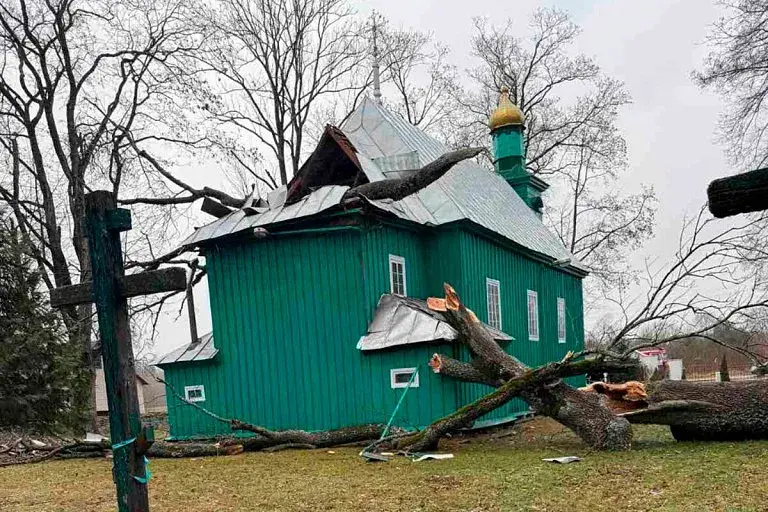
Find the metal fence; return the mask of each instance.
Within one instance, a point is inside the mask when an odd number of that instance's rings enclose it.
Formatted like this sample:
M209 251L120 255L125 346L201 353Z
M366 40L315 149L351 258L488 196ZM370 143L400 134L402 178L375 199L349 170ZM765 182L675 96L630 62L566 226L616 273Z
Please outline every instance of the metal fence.
M719 375L720 369L719 365L715 366L709 365L694 365L685 365L685 372L686 380L693 381L717 381L721 380ZM750 372L750 367L728 367L728 373L731 381L755 380L761 378Z

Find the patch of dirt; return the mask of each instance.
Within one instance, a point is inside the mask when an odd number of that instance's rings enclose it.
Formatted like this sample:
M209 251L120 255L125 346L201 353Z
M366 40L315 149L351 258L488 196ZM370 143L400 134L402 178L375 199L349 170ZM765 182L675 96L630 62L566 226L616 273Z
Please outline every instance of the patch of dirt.
M450 475L431 475L425 478L425 482L434 490L453 490L457 488L461 485L461 480L459 477Z
M462 445L479 443L488 444L505 444L529 443L539 440L548 440L556 436L571 434L567 429L552 419L545 417L533 417L535 418L521 420L514 423L487 429L467 431L463 431L446 438L441 443L441 450L445 451L458 450Z

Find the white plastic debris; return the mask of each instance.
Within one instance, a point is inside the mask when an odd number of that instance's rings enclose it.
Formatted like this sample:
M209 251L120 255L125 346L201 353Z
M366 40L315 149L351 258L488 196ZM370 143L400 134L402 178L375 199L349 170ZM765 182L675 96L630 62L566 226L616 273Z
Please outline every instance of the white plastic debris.
M87 432L84 441L88 443L100 443L107 440L107 438L97 433Z
M440 460L451 459L455 456L451 453L428 453L426 454L422 454L416 458L413 459L414 462L419 462L429 460Z
M42 448L47 446L46 443L34 439L30 439L30 443L33 447L38 448Z
M561 464L565 464L582 461L582 458L575 456L564 456L566 457L549 458L545 458L541 460L548 462L552 462Z

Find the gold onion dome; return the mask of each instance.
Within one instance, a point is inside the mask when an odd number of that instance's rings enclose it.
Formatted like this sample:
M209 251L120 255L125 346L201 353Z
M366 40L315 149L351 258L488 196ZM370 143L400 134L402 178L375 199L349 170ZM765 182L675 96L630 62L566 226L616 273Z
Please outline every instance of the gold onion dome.
M498 106L489 118L489 126L492 131L498 128L506 126L524 125L524 116L522 111L510 100L508 87L502 87L500 96Z

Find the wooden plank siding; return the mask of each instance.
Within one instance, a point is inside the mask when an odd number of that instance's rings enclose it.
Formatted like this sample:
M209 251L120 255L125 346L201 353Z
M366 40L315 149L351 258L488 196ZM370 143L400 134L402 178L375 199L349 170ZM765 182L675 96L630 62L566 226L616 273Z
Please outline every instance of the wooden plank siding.
M223 416L239 418L274 429L299 428L317 430L359 423L386 421L403 389L390 388L390 369L421 365L419 388L411 388L400 419L406 424L422 425L453 410L456 397L425 364L436 347L420 346L365 355L355 348L359 337L364 333L380 296L389 292L388 255L373 248L387 246L402 253L408 263L408 289L421 292L422 256L407 233L374 229L363 235L356 231L282 237L267 241L219 247L208 251L207 260L214 338L219 353L214 361L167 366L167 381L182 394L184 386L204 384L206 401L199 404ZM172 438L179 438L226 433L226 425L217 424L198 411L175 398L168 398Z
M534 366L562 358L568 350L581 350L583 346L583 305L581 279L542 263L537 262L473 233L459 230L455 235L458 239L458 247L462 255L460 288L457 288L463 301L484 321L489 320L486 295L486 278L498 280L500 284L501 322L503 331L516 339L504 347L510 353L525 363ZM537 291L538 297L539 341L529 340L527 317L527 290ZM520 400L515 400L505 407L495 410L479 420L493 422L527 411L527 404ZM477 399L491 391L490 387L479 384L461 383L459 387L459 399L464 404ZM566 298L566 343L559 343L557 336L557 297ZM463 346L457 355L460 359L469 360L468 351Z
M426 364L434 351L468 359L468 354L449 344L404 347L365 353L356 349L356 342L365 332L381 295L390 291L389 254L405 258L407 294L414 297L442 296L442 282L450 282L482 320L487 320L485 288L486 276L501 281L502 329L517 339L507 347L525 363L538 364L561 357L569 349L578 350L583 344L582 296L580 279L526 257L457 226L440 230L408 227L364 220L363 224L342 230L299 232L256 241L211 247L206 254L215 345L220 353L211 361L166 366L166 380L182 394L184 386L204 384L206 401L199 404L223 416L243 419L273 429L299 428L317 430L388 419L403 389L390 387L390 369L420 366L419 387L411 389L396 423L408 426L423 426L489 391L487 387L460 383L436 376ZM227 433L227 426L214 421L168 394L171 437L180 438ZM539 292L540 342L529 341L527 333L526 290ZM557 342L557 296L565 297L570 318L565 345ZM525 403L516 402L482 419L493 422L527 410Z

